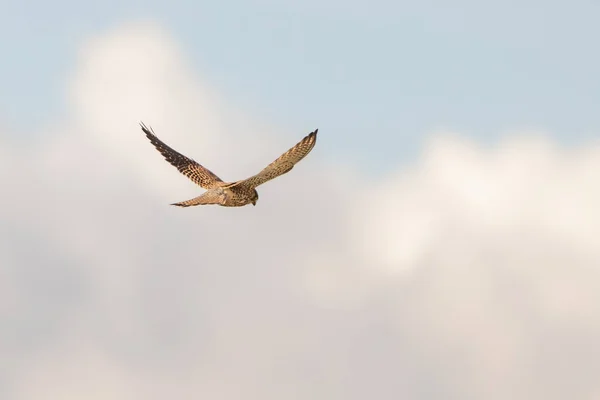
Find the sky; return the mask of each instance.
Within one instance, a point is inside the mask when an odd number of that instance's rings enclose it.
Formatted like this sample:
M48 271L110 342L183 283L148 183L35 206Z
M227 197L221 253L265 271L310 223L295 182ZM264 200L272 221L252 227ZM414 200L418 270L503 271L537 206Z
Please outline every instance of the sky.
M237 2L104 2L93 5L70 1L2 3L0 83L0 239L0 397L4 399L149 399L210 397L216 399L398 399L597 399L600 395L597 373L600 369L600 185L599 55L594 52L599 6L591 2L438 2L278 1ZM257 207L227 208L212 206L179 209L168 204L197 196L202 191L165 161L139 130L139 120L153 127L160 139L230 181L252 175L315 128L320 128L316 148L290 173L260 187Z
M600 6L594 1L497 1L417 2L312 0L300 2L264 0L221 2L173 1L108 1L89 4L68 0L20 2L4 0L0 29L1 36L12 39L0 41L4 61L0 67L0 108L6 123L23 132L40 129L46 121L69 112L63 88L68 85L78 51L88 39L129 21L150 20L160 24L181 46L191 68L232 103L286 129L311 129L317 125L343 142L344 146L326 145L333 155L347 162L363 163L377 173L393 167L399 162L411 161L430 131L442 127L456 130L481 142L495 143L509 130L523 128L544 130L564 144L580 143L594 137L600 128L600 118L594 107L600 102L600 84L597 78L600 56L593 50L600 30L596 22ZM366 143L363 139L367 131L371 140Z

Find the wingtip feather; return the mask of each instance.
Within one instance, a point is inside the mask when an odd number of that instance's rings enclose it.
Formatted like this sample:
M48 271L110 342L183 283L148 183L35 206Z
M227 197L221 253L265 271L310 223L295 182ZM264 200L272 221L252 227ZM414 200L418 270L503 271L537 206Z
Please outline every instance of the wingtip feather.
M144 133L148 136L156 136L152 128L151 127L147 127L141 120L140 122L140 126Z

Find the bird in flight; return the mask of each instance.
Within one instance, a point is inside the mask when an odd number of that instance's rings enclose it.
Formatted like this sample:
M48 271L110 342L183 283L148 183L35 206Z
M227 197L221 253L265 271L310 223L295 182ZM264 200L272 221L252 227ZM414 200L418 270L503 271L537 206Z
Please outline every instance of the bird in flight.
M208 190L201 195L192 199L172 204L181 207L214 204L227 207L240 207L251 203L255 206L259 198L256 187L288 172L313 149L316 143L318 129L312 132L257 174L246 179L234 182L225 182L209 170L193 160L179 153L157 138L153 130L147 128L141 121L140 126L147 137L154 146L164 157L167 161L195 183Z

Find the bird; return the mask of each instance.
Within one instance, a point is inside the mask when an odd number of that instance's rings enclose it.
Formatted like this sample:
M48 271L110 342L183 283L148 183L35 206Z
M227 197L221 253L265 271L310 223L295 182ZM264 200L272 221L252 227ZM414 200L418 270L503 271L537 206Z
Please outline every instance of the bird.
M201 205L217 205L227 207L239 207L251 204L256 207L259 197L256 187L265 183L288 172L312 150L316 144L318 128L307 135L295 145L258 173L246 179L233 182L225 182L211 171L192 159L185 156L167 145L158 138L152 128L148 128L144 123L140 122L141 129L150 141L169 163L176 167L180 173L186 176L195 183L206 190L203 194L192 199L170 204L179 207L187 207Z

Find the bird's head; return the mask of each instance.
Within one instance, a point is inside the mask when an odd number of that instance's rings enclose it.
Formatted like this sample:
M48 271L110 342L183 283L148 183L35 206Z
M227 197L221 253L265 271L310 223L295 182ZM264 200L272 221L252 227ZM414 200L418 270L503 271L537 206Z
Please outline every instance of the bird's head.
M254 207L255 206L259 198L259 196L256 190L254 190L253 193L251 201Z

